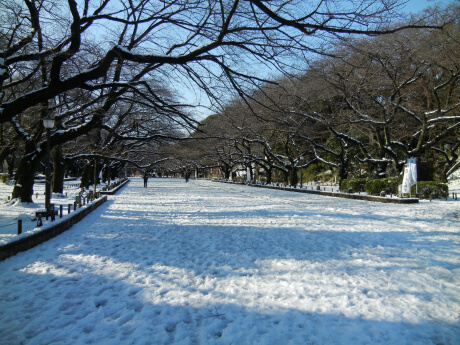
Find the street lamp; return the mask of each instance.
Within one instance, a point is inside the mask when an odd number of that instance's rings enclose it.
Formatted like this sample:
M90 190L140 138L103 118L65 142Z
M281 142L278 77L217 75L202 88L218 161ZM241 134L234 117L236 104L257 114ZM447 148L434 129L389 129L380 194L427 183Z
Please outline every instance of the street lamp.
M49 207L51 198L51 185L50 156L50 129L54 127L54 117L47 116L42 119L43 120L43 124L47 131L47 137L46 154L45 177L45 207L47 211Z
M300 156L299 159L301 165L300 170L300 188L304 187L303 186L302 184L303 184L302 167L302 162L304 158L303 156Z

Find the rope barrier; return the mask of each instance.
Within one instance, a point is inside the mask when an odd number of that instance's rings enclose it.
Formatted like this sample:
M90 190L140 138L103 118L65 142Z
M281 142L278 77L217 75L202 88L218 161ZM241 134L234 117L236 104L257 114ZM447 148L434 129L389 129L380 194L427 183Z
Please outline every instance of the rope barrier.
M16 221L15 223L11 223L3 225L0 226L0 228L8 227L9 226L18 224L17 223Z
M9 227L13 225L17 225L17 235L20 235L22 232L22 224L23 220L20 218L18 218L16 223L12 223L1 225L0 228L2 228Z

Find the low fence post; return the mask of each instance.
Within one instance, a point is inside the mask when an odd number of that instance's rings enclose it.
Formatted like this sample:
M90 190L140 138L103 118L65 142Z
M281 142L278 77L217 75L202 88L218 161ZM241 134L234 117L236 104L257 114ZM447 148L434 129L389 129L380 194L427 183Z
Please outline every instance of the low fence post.
M22 219L18 219L17 224L17 235L20 235L22 232Z
M63 206L61 203L60 208L60 218L64 217L63 216Z

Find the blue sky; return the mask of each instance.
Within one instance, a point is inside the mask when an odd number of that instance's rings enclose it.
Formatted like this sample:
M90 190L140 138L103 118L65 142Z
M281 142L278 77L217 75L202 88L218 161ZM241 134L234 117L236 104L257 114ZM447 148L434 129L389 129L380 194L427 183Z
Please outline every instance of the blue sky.
M405 5L405 10L408 12L416 13L428 7L434 6L435 5L439 3L445 5L457 2L460 0L409 0L406 6Z
M446 5L455 3L460 1L460 0L409 0L405 6L402 11L410 13L416 14L425 9L429 7L432 7L438 4ZM192 90L183 87L183 85L179 85L180 90L176 90L176 92L184 97L185 102L193 103L200 102L196 99L200 99L203 105L209 105L208 101L202 92L196 88ZM192 111L198 114L200 119L204 118L214 112L200 108L197 108Z

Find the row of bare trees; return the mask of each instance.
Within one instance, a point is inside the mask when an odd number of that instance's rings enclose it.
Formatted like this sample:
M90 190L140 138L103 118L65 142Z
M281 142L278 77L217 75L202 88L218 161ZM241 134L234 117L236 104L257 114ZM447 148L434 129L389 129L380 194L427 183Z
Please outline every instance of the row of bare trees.
M251 100L238 98L220 114L206 119L195 136L210 139L205 143L197 142L193 150L185 149L188 164L220 168L227 179L232 167L262 168L269 183L274 175L293 185L297 185L300 169L333 170L340 180L353 176L377 178L400 175L407 158L416 157L420 165L419 174L421 179L446 181L449 176L460 168L460 62L459 5L450 7L442 16L431 17L429 24L435 27L447 22L442 30L410 29L376 37L358 37L336 40L334 49L311 63L305 73L295 76L281 78L272 83L266 83L251 95Z
M115 171L128 162L145 169L165 158L158 155L159 147L181 138L198 124L194 119L195 102L175 90L207 96L209 105L216 106L224 104L235 94L258 101L251 91L275 75L287 75L310 59L312 54L327 54L331 40L344 39L352 35L380 35L425 25L418 17L404 25L394 26L393 20L398 19L403 0L382 1L368 0L317 0L313 1L291 0L159 0L0 0L1 15L0 38L0 160L9 162L10 168L18 160L13 197L28 202L32 200L34 176L45 158L46 137L42 119L52 116L57 124L51 132L56 186L62 185L62 167L70 167L76 160L91 162L96 158Z

